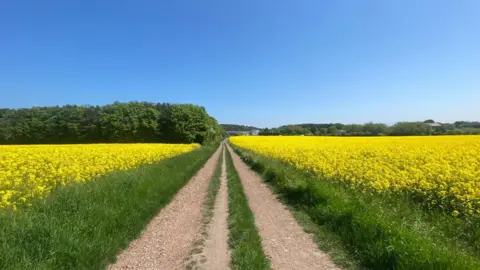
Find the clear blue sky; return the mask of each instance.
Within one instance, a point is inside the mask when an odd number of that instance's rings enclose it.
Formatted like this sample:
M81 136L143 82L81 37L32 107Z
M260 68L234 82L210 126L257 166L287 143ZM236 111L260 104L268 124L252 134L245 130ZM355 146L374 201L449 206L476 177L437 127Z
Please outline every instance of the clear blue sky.
M65 104L104 104L116 101L142 101L202 104L219 122L266 126L307 122L329 122L360 123L371 121L390 123L402 120L421 120L432 118L438 121L480 120L480 1L404 1L339 1L301 0L183 1L136 1L71 0L46 1L1 0L0 5L0 106L13 108Z

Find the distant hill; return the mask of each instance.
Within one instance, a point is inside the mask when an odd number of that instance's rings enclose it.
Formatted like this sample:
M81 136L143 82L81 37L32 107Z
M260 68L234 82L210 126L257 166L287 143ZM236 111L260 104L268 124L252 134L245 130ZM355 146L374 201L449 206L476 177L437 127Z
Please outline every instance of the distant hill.
M252 126L239 125L233 124L220 124L221 127L226 131L247 131L256 130L260 130L260 128Z

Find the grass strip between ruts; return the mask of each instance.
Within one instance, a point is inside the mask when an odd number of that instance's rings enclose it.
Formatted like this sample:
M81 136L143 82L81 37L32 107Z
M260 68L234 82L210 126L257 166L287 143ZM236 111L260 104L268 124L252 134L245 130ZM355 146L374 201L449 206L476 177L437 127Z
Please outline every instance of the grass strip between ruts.
M220 188L221 182L221 177L223 158L223 153L224 149L222 149L222 151L219 156L217 165L215 170L214 175L209 184L207 194L205 198L204 207L204 223L207 224L210 222L213 216L213 210L215 206L215 203L218 192Z

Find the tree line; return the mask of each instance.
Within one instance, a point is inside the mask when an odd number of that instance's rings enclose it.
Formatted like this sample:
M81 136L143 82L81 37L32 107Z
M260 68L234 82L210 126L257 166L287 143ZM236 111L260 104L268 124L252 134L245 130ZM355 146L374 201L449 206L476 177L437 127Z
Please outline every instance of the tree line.
M0 109L0 144L30 144L115 143L160 142L165 143L198 143L203 144L222 139L224 132L213 117L209 116L204 107L190 104L172 104L166 103L132 102L123 103L116 102L112 104L101 106L80 106L74 105L39 107L16 109Z
M220 124L221 127L226 131L248 131L255 130L259 130L261 129L256 127L243 125L229 124Z
M351 124L332 123L324 124L309 124L285 125L277 128L267 129L262 129L259 135L307 135L330 136L399 136L422 135L467 135L480 134L480 122L458 121L454 123L436 123L434 120L430 119L422 122L399 122L391 126L381 123Z

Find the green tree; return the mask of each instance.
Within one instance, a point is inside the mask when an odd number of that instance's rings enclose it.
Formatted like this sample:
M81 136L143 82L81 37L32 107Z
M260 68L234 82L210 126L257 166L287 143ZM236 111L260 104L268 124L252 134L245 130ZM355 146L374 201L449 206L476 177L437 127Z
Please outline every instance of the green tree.
M328 132L330 135L337 136L337 131L338 133L337 126L333 125L328 128Z
M370 122L363 125L363 127L364 133L367 135L372 135L377 136L383 134L385 134L387 131L387 125L380 123L374 123Z
M403 136L418 135L426 135L431 134L431 127L421 122L399 122L397 123L391 127L391 135Z
M197 106L188 104L189 105L175 105L169 106L161 118L161 128L160 132L165 141L179 143L183 142L188 143L203 143L207 141L209 137L209 132L213 132L210 128L214 129L213 124L204 107Z
M94 143L167 142L187 143L194 142L206 143L212 140L219 140L224 133L214 118L208 115L203 107L192 105L173 105L165 103L131 102L124 103L116 102L110 105L100 106L81 106L71 105L48 107L35 107L27 109L0 109L0 144L85 143Z

